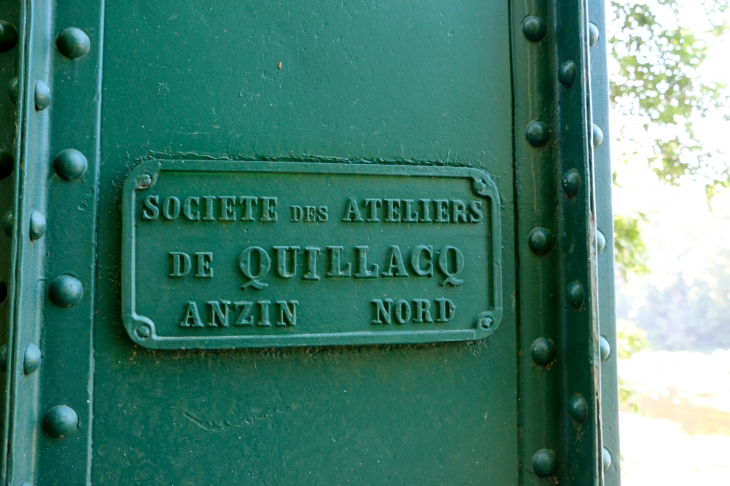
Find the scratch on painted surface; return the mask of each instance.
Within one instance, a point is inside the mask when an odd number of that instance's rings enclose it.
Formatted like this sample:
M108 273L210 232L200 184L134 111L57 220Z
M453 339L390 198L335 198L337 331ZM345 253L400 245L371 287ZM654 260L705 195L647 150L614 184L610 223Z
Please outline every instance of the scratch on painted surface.
M227 431L237 427L251 426L257 422L273 418L275 414L283 414L293 412L299 407L292 405L291 407L281 408L277 408L274 412L256 413L246 417L242 420L236 421L222 420L212 421L204 420L189 412L184 412L183 415L189 420L201 429L214 432Z

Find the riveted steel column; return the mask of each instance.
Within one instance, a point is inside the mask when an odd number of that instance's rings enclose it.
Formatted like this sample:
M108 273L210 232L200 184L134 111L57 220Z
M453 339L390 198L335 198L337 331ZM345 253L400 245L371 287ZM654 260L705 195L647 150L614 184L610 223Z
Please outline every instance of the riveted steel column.
M560 483L585 485L602 483L601 463L600 412L597 396L600 391L598 330L597 325L595 217L592 159L592 125L590 109L590 84L588 76L588 44L587 3L583 0L555 1L557 73L561 85L557 91L559 118L557 131L560 165L558 176L564 192L559 199L561 215L560 241L561 275L559 287L562 300L561 335L558 358L563 364L561 431L563 436L562 451L563 461L558 477ZM574 79L569 72L574 69Z
M34 240L24 234L32 229L28 224L16 229L18 290L15 301L16 354L26 341L38 342L41 358L37 371L24 381L18 377L11 388L15 395L10 402L24 405L11 410L13 429L10 434L7 477L9 484L87 484L90 476L93 375L93 340L96 204L98 161L102 27L103 3L47 2L27 2L22 31L24 45L19 124L21 172L16 200L21 202L17 212L24 223L35 212L42 215L46 224L42 237ZM12 371L17 375L22 366L15 359Z
M49 2L22 2L18 24L20 58L17 88L12 93L17 105L15 168L15 183L12 234L12 268L14 281L12 286L8 351L8 397L6 408L8 428L5 435L3 463L3 481L7 484L32 483L37 449L35 445L39 385L43 367L42 350L40 363L34 373L25 374L24 353L30 342L42 349L43 304L45 284L43 268L47 250L45 232L42 238L31 238L32 216L39 220L38 214L48 222L46 211L46 173L43 161L47 148L47 135L50 123L50 73L47 59L50 48L45 40L52 13Z
M514 123L515 179L517 223L515 236L518 258L518 292L517 296L520 358L520 410L521 462L520 472L522 484L544 484L552 479L559 469L561 461L559 455L561 440L558 428L560 413L560 380L562 363L556 360L556 349L561 346L559 319L561 304L557 297L556 286L560 273L558 208L555 202L560 195L556 184L557 160L556 128L557 118L554 42L555 36L553 13L548 3L538 1L512 2L513 87L515 104Z
M589 39L591 95L593 122L598 134L602 136L602 141L594 140L594 168L596 211L598 262L598 287L601 364L601 415L602 435L605 459L603 464L605 484L613 486L620 484L620 462L618 410L618 386L615 317L614 276L614 243L613 218L611 201L612 175L610 154L609 99L609 82L607 68L606 3L599 0L589 0L589 28L593 31Z
M598 387L595 281L595 254L593 230L593 189L591 161L588 65L586 38L586 4L581 0L566 2L513 4L513 57L515 102L515 161L518 222L516 239L519 253L520 388L521 392L522 472L524 484L543 484L555 480L567 484L600 484L599 455L600 436L596 395ZM536 35L540 21L544 22L544 36Z

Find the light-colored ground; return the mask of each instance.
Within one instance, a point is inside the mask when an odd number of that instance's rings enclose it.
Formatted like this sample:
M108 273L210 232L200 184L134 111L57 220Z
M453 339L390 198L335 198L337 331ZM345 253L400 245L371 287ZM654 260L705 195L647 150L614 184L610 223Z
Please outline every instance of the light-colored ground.
M643 352L634 355L631 359L619 362L619 374L636 393L633 398L641 414L632 413L626 406L620 415L622 470L622 484L626 486L653 485L712 486L717 485L730 486L730 351L717 351L712 354L681 352Z
M668 420L648 418L633 413L621 412L620 419L622 467L622 486L646 486L651 485L674 486L730 486L730 435L699 435L691 436L682 430L681 425Z

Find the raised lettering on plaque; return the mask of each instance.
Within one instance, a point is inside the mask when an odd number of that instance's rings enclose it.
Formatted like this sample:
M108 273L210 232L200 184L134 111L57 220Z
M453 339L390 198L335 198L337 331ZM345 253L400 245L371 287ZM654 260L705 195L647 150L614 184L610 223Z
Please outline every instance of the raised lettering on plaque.
M123 205L123 308L125 328L134 342L152 349L232 348L334 345L396 344L478 340L495 332L501 318L500 205L495 184L486 172L474 168L453 166L173 160L149 160L136 167L125 181Z

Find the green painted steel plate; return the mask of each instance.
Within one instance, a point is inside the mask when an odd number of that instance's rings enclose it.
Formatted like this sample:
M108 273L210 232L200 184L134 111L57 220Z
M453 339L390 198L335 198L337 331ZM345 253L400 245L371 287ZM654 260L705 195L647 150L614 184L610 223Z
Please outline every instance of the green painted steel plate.
M123 301L125 325L131 339L145 347L161 349L224 348L443 342L482 339L495 331L501 318L500 219L497 189L487 172L473 168L409 165L153 160L138 166L128 177L124 187L123 274Z

